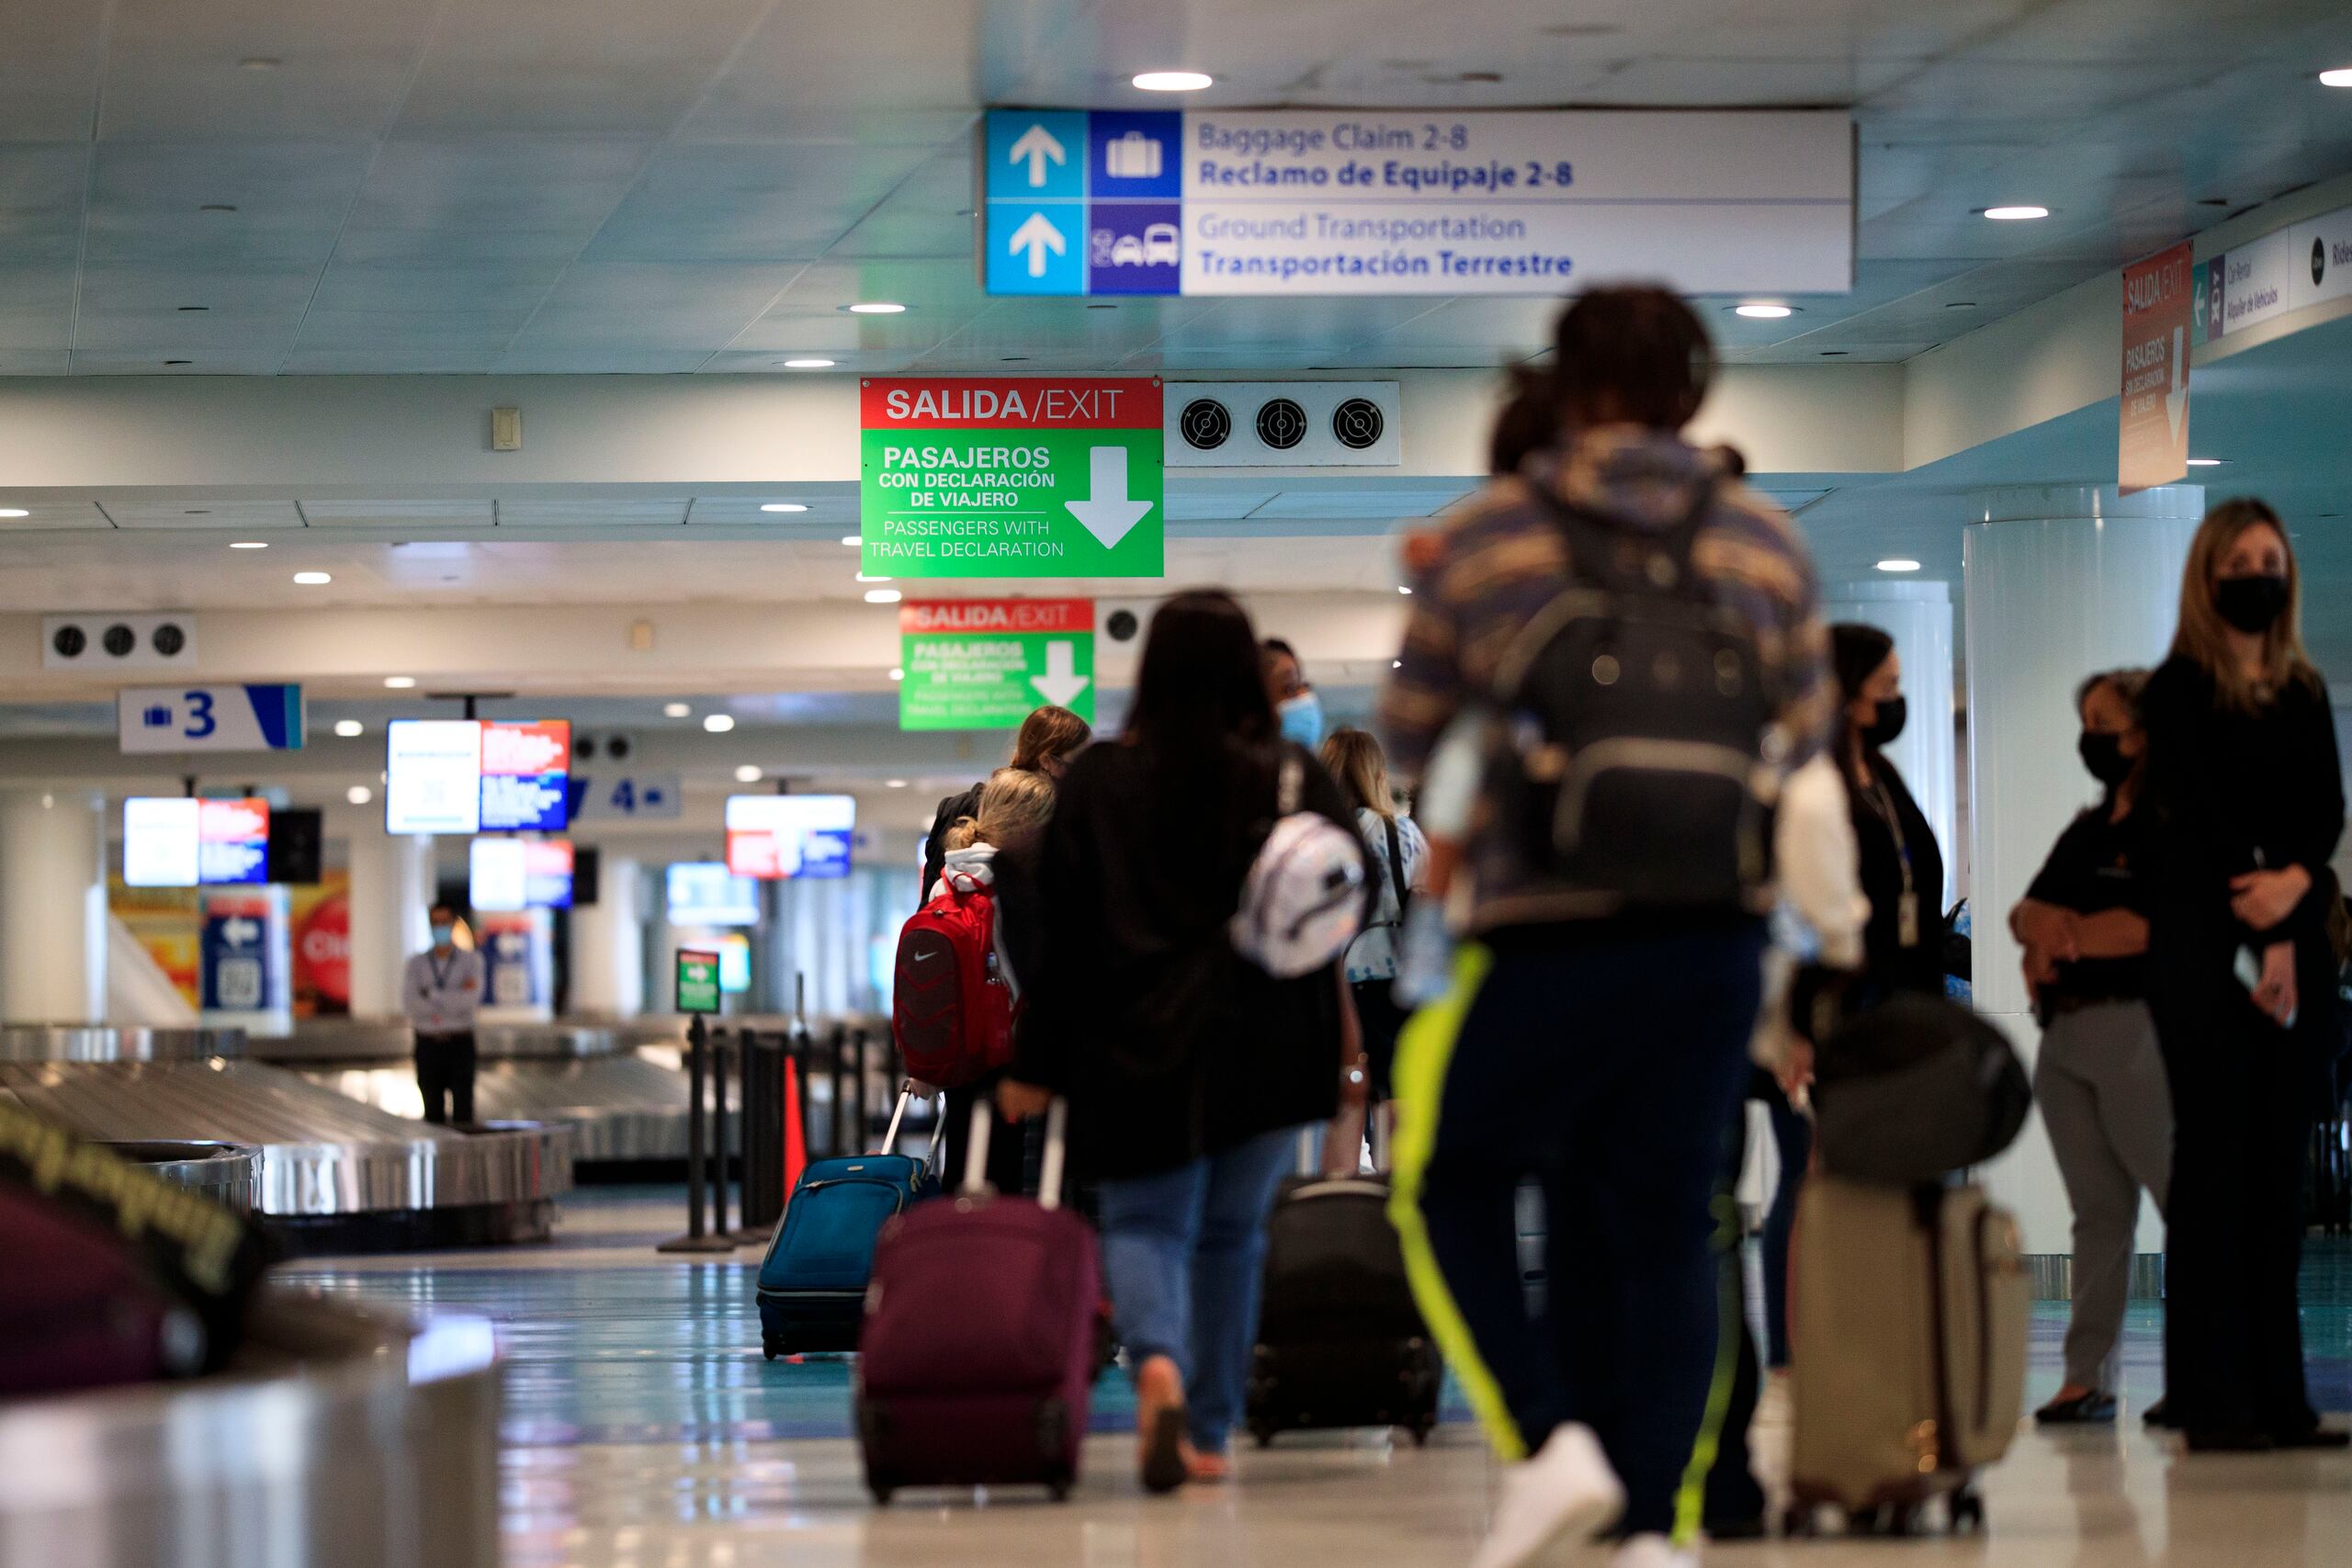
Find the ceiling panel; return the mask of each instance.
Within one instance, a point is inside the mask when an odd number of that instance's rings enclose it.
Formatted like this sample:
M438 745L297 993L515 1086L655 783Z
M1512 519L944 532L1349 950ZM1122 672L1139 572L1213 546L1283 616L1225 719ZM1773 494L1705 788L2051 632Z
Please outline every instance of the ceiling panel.
M41 0L38 3L0 6L0 141L79 141L86 136L98 98L98 86L106 62L107 18L115 0Z
M434 0L370 0L365 5L322 6L305 0L115 0L110 16L103 135L117 140L372 136L390 123L442 6ZM277 66L246 65L246 62L277 61Z
M589 246L586 258L596 261L666 262L682 259L745 262L818 258L931 156L929 148L773 142L682 142L665 147Z
M119 529L260 530L299 528L303 525L300 511L293 501L242 501L210 500L200 502L131 501L117 499L101 502L107 515Z
M112 525L94 502L85 500L47 502L29 499L8 499L6 510L26 512L28 515L20 517L0 516L0 532L26 532L57 530L110 529Z
M494 522L494 503L489 501L443 500L305 500L299 504L302 520L313 527L364 526L411 526L421 524L488 527Z
M501 501L496 510L501 525L593 524L601 525L678 525L684 523L690 499L681 496L673 498L586 498L558 500L524 499Z

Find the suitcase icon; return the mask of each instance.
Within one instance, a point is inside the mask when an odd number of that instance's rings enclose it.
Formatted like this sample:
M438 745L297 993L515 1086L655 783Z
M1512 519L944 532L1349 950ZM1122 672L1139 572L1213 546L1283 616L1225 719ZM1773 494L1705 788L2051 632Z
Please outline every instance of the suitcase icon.
M1125 179L1153 179L1160 176L1163 164L1163 146L1158 139L1146 136L1140 130L1131 130L1105 143L1105 168L1109 177Z

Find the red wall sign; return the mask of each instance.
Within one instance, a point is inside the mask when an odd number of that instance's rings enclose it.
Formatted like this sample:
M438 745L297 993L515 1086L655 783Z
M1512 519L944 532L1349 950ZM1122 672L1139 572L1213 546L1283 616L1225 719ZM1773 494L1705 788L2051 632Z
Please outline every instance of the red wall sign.
M2187 242L2123 269L2119 485L2127 493L2182 479L2187 475L2188 414L2189 343L2193 299L2191 245Z

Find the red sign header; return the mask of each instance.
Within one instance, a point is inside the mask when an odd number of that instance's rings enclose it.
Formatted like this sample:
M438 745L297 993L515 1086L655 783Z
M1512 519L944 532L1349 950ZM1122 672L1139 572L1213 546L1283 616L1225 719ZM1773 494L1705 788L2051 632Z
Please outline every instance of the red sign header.
M867 378L861 382L861 424L865 430L1027 430L1160 429L1162 422L1162 388L1158 378Z
M1094 628L1094 604L1091 599L963 599L905 603L901 607L901 635L1057 633L1091 632Z

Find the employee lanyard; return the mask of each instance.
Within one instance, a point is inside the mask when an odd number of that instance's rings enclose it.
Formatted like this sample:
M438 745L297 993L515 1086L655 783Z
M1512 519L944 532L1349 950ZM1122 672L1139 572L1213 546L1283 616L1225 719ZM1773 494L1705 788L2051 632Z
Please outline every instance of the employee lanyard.
M1875 769L1864 795L1875 814L1881 817L1888 828L1895 848L1902 877L1902 888L1897 906L1897 945L1906 949L1919 946L1921 929L1920 914L1911 851L1898 812L1880 773Z
M438 992L447 989L449 982L449 973L444 970L443 962L428 952L426 955L435 990ZM447 962L453 968L460 954L454 950Z

